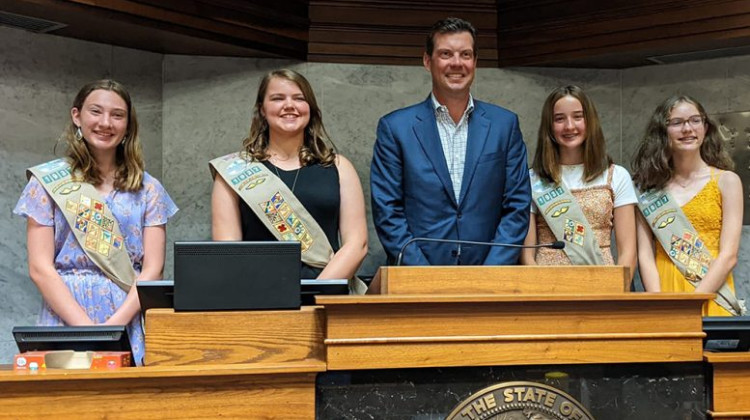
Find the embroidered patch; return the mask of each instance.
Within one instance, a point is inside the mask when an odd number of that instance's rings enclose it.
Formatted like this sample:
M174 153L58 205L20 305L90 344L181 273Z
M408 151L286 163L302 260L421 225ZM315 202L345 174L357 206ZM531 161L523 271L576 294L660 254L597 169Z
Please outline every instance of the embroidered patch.
M88 220L84 219L85 218L78 217L77 219L76 217L75 228L78 230L84 233L86 233L87 232Z
M98 245L98 247L97 252L102 255L107 256L109 256L110 247L109 243L104 241L100 241Z
M297 241L301 243L301 251L306 251L314 242L305 225L279 192L277 192L267 201L258 203L274 229L278 232L282 240Z
M661 222L658 226L659 229L663 229L667 227L672 223L674 222L675 218L674 216L670 216L665 219L665 220Z
M77 213L78 208L78 204L77 203L73 201L68 199L66 202L66 211L70 213Z
M569 206L563 206L558 210L552 213L551 217L556 218L568 212L569 208Z
M102 228L110 232L112 232L114 228L114 220L109 218L105 216L105 217L102 218Z
M584 244L584 239L586 235L586 231L585 227L581 223L571 219L565 219L565 225L563 235L564 240L575 244L581 246Z
M76 191L80 190L81 186L77 183L73 183L70 187L67 186L63 188L58 192L62 195L68 195Z

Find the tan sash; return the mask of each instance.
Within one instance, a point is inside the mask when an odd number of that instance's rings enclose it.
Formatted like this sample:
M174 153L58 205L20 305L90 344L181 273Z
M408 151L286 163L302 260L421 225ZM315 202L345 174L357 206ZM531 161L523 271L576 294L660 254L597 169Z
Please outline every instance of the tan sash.
M532 196L538 208L538 215L543 217L557 239L566 242L564 251L573 265L604 265L604 259L594 231L591 227L576 199L570 192L563 183L556 185L546 182L540 178L532 187Z
M214 177L218 173L256 215L261 222L279 241L300 241L302 253L301 258L305 264L318 268L324 268L334 255L334 251L322 229L284 182L274 174L262 163L254 161L243 152L237 152L209 161L209 167ZM350 291L355 294L364 294L366 287L362 281L356 277L350 280Z
M61 158L30 168L26 170L27 179L34 175L62 211L75 237L88 257L122 290L129 291L137 276L125 246L124 239L116 219L92 184L76 180L72 176L69 163Z
M648 223L654 235L677 268L692 285L697 287L702 279L706 274L713 258L708 250L704 247L704 243L680 207L669 193L665 191L651 191L643 193L639 193L638 200L639 209ZM716 303L733 315L738 316L743 314L747 311L725 282L717 292Z

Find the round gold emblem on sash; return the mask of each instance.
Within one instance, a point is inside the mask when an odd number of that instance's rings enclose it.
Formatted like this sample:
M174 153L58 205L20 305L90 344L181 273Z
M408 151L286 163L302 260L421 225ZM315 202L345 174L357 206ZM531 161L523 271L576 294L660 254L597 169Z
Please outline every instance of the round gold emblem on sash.
M505 382L488 387L475 393L462 402L447 416L445 420L593 420L592 416L581 404L566 393L548 385L531 382Z

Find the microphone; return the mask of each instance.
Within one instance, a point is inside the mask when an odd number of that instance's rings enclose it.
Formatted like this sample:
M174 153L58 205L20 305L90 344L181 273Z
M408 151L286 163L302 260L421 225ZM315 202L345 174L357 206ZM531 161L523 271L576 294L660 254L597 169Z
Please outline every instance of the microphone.
M533 245L522 245L505 243L485 242L464 240L442 239L420 237L416 237L409 240L402 246L397 259L396 266L400 266L404 252L409 245L418 242L425 242L442 243L464 245L498 246L529 249L534 248L565 249L565 241L555 241L550 243L546 243Z

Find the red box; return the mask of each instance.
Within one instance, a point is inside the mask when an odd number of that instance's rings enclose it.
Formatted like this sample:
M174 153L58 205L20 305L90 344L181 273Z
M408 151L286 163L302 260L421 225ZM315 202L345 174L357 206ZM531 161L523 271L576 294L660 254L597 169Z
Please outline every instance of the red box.
M14 370L21 371L33 371L47 369L107 369L125 367L131 366L131 352L105 352L107 351L97 352L92 351L84 352L75 352L71 350L63 350L61 351L33 351L21 353L15 355L13 364Z

